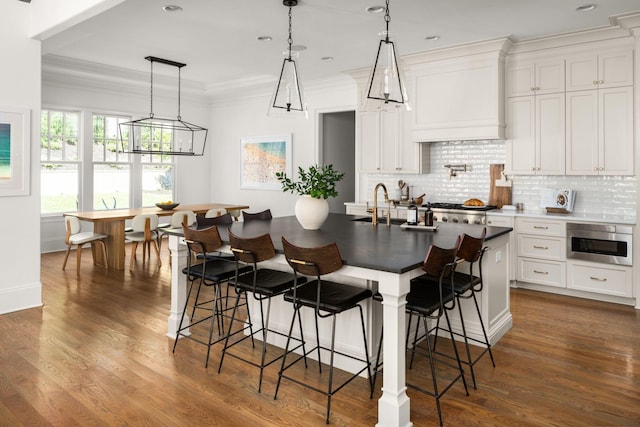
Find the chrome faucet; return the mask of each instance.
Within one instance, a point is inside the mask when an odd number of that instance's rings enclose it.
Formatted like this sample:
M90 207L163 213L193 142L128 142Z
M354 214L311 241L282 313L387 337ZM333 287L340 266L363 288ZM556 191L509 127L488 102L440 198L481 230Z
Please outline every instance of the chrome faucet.
M382 183L378 183L375 187L374 192L374 203L372 211L372 226L376 226L378 222L377 197L378 191L381 186L384 192L384 200L387 204L386 223L387 226L390 226L390 206L391 202L389 199L387 190L386 186Z

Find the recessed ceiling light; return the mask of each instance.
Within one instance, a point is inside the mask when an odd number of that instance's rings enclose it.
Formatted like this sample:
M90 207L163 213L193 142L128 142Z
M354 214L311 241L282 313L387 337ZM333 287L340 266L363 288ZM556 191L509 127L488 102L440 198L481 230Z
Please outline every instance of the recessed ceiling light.
M381 6L372 6L367 8L366 7L366 12L373 13L382 13L384 10L385 12L385 7Z
M596 8L596 4L586 4L576 8L576 11L581 12L585 12L594 10Z
M292 51L294 51L298 52L303 51L307 49L307 47L303 45L292 45L291 48Z
M430 41L435 41L440 39L440 36L434 35L430 36L425 37L425 40Z
M272 37L270 36L266 36L267 35L263 36L259 36L258 35L257 40L262 41L271 41L272 39Z
M167 6L163 6L163 10L167 12L179 12L183 11L183 8L177 5L165 5Z
M325 61L332 61L334 58L330 56L325 56L320 58L322 59L320 60Z

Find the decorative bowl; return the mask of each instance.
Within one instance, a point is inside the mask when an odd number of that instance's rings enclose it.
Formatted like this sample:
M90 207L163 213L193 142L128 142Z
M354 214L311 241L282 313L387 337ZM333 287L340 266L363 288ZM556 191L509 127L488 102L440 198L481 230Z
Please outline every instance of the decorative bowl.
M179 205L179 203L169 203L171 204L163 203L156 203L155 205L159 208L163 210L171 210L173 209Z

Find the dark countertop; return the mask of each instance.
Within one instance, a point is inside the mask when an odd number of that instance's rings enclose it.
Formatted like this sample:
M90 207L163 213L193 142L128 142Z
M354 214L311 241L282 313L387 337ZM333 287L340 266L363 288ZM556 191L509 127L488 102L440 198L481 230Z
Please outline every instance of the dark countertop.
M466 224L438 223L437 231L406 230L397 225L387 227L384 222L373 227L371 223L354 221L358 216L339 214L330 214L327 220L319 230L304 230L294 216L274 218L270 220L265 220L246 222L236 222L231 225L231 231L241 237L255 237L269 232L277 251L282 252L281 236L285 236L287 240L296 245L306 247L321 246L335 241L338 245L342 258L347 265L395 273L403 273L419 267L422 263L428 248L432 244L446 248L453 246L458 235L465 233L474 236L480 236L483 226ZM513 228L503 227L487 226L486 241L511 232ZM218 227L223 241L228 242L227 230L223 227Z

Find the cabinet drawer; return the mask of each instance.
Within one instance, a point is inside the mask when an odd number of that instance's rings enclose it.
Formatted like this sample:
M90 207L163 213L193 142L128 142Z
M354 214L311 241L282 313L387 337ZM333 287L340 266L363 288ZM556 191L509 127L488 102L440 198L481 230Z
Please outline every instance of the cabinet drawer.
M487 215L487 225L493 226L508 227L512 227L514 226L513 221L514 221L513 217L491 216Z
M566 266L565 262L538 260L523 258L518 258L518 280L532 283L565 288L565 270Z
M538 237L530 235L526 235L518 234L518 242L517 246L518 250L518 256L536 258L559 260L565 260L566 256L566 239L562 238L546 237Z
M549 236L566 237L566 225L564 221L558 221L530 218L517 218L517 232L523 234L528 234Z
M567 268L567 287L573 289L624 297L632 297L632 267L613 266L602 264L578 262L569 262Z

